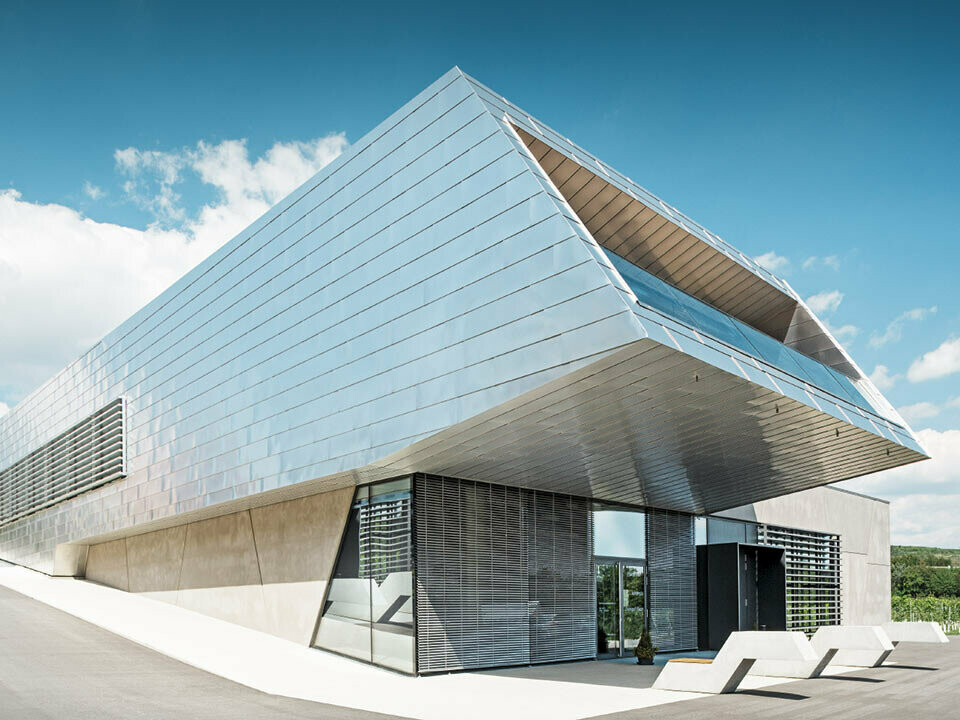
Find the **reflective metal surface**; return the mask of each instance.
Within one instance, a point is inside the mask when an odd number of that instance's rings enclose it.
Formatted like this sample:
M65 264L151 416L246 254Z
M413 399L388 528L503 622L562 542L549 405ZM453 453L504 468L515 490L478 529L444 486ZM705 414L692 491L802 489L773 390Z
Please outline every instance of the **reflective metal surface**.
M50 571L56 545L119 536L416 470L697 512L719 509L923 458L911 431L643 307L513 128L540 126L453 68L305 184L0 419L0 468L11 465L117 397L127 397L127 477L0 528L0 557ZM750 274L793 298L789 287L666 205L665 212ZM599 172L618 177L609 167L595 163ZM566 143L581 161L590 157Z
M866 393L876 395L884 415L902 423L894 409L882 398L862 371L784 279L778 277L669 204L472 78L468 78L491 111L508 122L532 153L537 168L558 198L567 202L571 212L600 245L623 256L674 285L751 324L805 354L869 386Z

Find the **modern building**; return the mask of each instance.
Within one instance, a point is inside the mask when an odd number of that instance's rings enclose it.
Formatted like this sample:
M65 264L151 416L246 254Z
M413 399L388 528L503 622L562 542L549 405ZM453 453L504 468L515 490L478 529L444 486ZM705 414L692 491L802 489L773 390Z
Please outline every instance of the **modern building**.
M55 575L79 576L410 674L584 658L629 652L645 625L662 651L695 648L736 627L812 629L824 623L880 621L889 615L889 517L886 503L826 487L831 483L926 458L914 434L789 284L580 147L454 68L0 419L0 558Z

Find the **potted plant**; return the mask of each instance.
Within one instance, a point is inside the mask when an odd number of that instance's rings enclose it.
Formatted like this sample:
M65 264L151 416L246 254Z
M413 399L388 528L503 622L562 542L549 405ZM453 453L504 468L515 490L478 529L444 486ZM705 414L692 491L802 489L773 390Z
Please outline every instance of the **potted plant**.
M638 644L635 649L635 655L637 659L637 663L643 665L652 665L656 653L658 648L653 646L648 629L644 626Z

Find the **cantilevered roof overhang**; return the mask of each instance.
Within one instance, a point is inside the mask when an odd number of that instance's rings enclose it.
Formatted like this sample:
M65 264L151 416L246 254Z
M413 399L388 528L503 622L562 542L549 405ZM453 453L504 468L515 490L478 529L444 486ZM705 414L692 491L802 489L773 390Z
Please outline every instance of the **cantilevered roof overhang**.
M906 431L847 404L793 384L756 362L728 355L660 326L655 332L662 342L650 338L636 341L594 363L415 444L376 464L385 476L411 470L467 478L694 513L708 513L925 459L926 455Z
M921 460L927 457L913 434L789 285L690 219L469 77L484 103L531 155L531 168L543 177L547 191L565 207L572 224L623 297L637 329L619 350L376 462L380 472L417 471L489 481L694 513L708 513ZM636 295L638 288L618 272L617 257L662 280L737 326L751 339L742 343L708 333ZM778 359L779 351L763 352L764 337L797 356Z

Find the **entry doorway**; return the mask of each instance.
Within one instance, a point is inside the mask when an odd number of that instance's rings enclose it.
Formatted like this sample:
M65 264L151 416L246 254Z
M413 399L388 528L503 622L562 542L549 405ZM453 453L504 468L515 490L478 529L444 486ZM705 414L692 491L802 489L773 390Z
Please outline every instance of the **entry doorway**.
M597 655L601 660L632 655L647 622L646 605L646 562L642 559L597 556L595 560L596 564L597 598L597 636L598 640Z
M719 650L731 632L755 630L786 630L786 597L785 552L782 547L734 543L703 545L697 547L698 621L699 650Z

